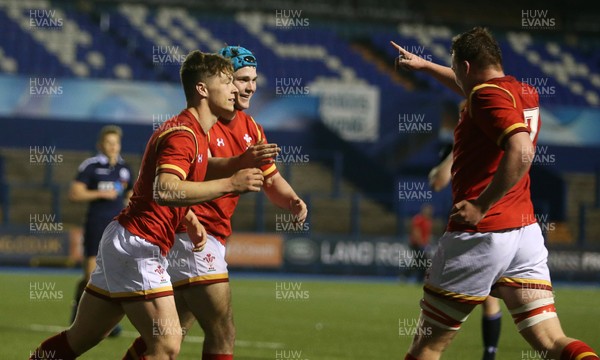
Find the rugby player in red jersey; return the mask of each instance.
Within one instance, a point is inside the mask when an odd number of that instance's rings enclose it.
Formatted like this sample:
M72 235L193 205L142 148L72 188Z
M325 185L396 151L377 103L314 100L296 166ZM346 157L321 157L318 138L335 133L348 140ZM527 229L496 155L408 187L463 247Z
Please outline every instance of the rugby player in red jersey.
M482 321L481 326L484 349L482 357L482 360L495 360L498 346L501 329L501 322L502 314L499 300L492 296L488 296L482 304ZM452 144L451 143L449 149L446 145L440 155L440 163L431 170L428 176L429 180L429 184L434 191L440 191L448 185L451 179L452 153ZM461 110L466 104L466 100L462 100L459 106ZM456 115L460 116L460 111Z
M182 335L170 279L167 271L168 263L166 255L173 245L176 227L183 221L196 250L201 250L206 240L205 230L188 207L226 194L260 190L264 178L259 169L244 169L227 178L203 182L208 164L208 132L220 116L226 116L233 111L237 89L233 84L233 70L231 62L218 55L192 51L181 66L181 79L187 102L186 109L165 123L153 133L147 145L142 161L139 177L134 186L134 192L129 205L105 229L100 245L96 267L81 299L76 318L70 328L46 340L30 355L30 359L74 359L99 343L126 314L148 345L148 349L140 359L174 359L178 356Z
M445 67L418 57L392 42L399 52L398 64L409 69L424 71L466 98L467 102L454 134L452 177L453 206L446 231L440 240L438 249L426 276L418 331L405 358L422 360L439 359L475 306L483 302L489 294L503 299L520 333L534 349L545 352L547 358L566 360L584 360L599 359L596 353L584 342L566 337L557 318L547 262L547 253L540 228L535 219L530 194L529 170L533 157L540 125L539 100L535 89L503 73L501 49L487 29L477 27L454 38L452 44L452 67Z
M188 250L191 246L188 235L179 228L172 251L189 255L181 266L172 266L169 270L174 286L177 309L184 332L191 327L197 318L205 334L202 360L224 360L233 359L235 332L231 304L231 296L227 266L225 259L225 244L232 231L231 226L231 219L239 199L239 195L230 194L191 208L206 229L209 238L203 251L192 253ZM241 164L259 162L265 181L263 190L273 204L292 213L296 222L301 223L305 221L307 214L307 207L277 170L272 158L277 154L277 145L268 143L262 127L249 115L244 112L250 105L250 101L256 90L257 64L255 56L247 49L237 46L227 46L218 53L231 60L235 72L233 82L237 89L235 110L220 119L210 132L209 148L212 155L209 171L211 177L219 175L211 170L213 161L219 161L223 158L233 159L245 156ZM141 338L137 338L123 359L135 359L145 351L145 345ZM228 169L224 165L218 169Z

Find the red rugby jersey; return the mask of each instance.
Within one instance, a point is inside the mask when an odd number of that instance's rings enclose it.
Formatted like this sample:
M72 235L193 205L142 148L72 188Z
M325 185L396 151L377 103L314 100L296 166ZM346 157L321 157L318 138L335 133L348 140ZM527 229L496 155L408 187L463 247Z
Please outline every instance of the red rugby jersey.
M209 148L212 157L230 157L242 154L251 146L262 140L267 143L263 128L249 115L242 111L236 111L235 117L229 122L219 120L211 129L209 133ZM232 232L231 219L239 199L239 195L233 194L228 194L214 200L190 207L206 229L207 233L212 235L223 244ZM274 164L267 164L261 168L265 179L279 172ZM182 233L186 229L181 227L177 231Z
M188 211L189 207L171 207L158 205L155 200L153 187L155 176L160 173L170 173L178 176L181 180L194 181L203 181L205 176L208 162L208 141L207 136L192 113L184 109L179 115L168 120L155 131L148 142L143 157L138 178L134 186L133 193L129 204L117 217L118 222L132 233L143 238L149 242L159 246L164 256L172 246L174 241L175 229ZM185 194L175 192L175 196L185 196Z
M504 153L503 149L506 139L518 132L528 132L535 147L541 123L539 108L539 100L537 92L532 86L518 81L511 75L492 79L473 88L454 133L455 143L453 152L452 181L453 203L477 198L484 189L488 186L496 172L501 159ZM528 172L509 191L506 195L490 208L486 215L476 227L449 221L447 231L488 232L522 227L536 222L532 203L530 197L530 181ZM527 154L532 160L534 154Z

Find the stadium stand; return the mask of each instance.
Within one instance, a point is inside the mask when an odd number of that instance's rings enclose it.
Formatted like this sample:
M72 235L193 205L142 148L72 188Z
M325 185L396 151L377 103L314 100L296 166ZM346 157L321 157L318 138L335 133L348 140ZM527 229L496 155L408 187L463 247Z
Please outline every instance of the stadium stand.
M178 64L188 51L196 48L214 52L225 44L242 44L255 52L259 60L260 92L273 92L278 78L300 78L304 84L322 81L377 85L381 94L379 102L380 119L379 140L375 143L348 142L329 134L330 140L349 152L353 149L366 157L359 168L348 157L338 169L326 161L317 161L301 171L289 170L294 185L313 200L314 231L350 233L374 233L402 235L403 225L397 225L415 209L398 210L393 201L381 199L395 197L394 191L382 190L382 184L394 184L398 176L413 176L425 182L426 171L436 162L437 133L416 134L398 133L398 114L424 112L434 128L438 127L443 100L459 101L459 97L423 74L390 76L396 54L388 42L392 39L419 55L446 64L452 35L459 31L455 24L438 21L429 25L409 23L380 23L377 27L366 21L361 32L343 21L317 17L310 19L310 32L302 26L286 26L279 23L273 13L264 11L224 12L181 6L153 6L141 3L102 3L84 8L68 2L37 0L21 1L0 1L0 32L8 35L0 37L0 69L7 74L55 77L178 83ZM533 33L513 29L498 28L507 72L537 87L541 94L544 105L587 108L600 106L598 91L600 87L600 51L587 47L585 51L562 40L561 34L538 36ZM47 203L60 207L65 220L77 222L78 208L53 198L58 190L64 199L64 187L71 177L73 164L65 164L50 177L40 168L18 168L18 150L4 148L2 152L6 166L4 182L8 184L10 196L3 202L10 205L10 222L27 221L22 204L32 202L15 184L27 180ZM557 220L562 230L555 241L573 243L580 237L581 228L585 227L586 237L599 238L598 228L587 224L598 223L597 203L592 203L576 189L585 188L585 194L597 192L597 177L588 167L584 170L585 186L579 183L576 169L560 177L566 185L565 201L557 204L568 215ZM253 218L235 220L245 229L263 230L273 216L265 209L262 223ZM60 19L62 24L54 28L31 26L31 8L37 9L36 17ZM245 209L256 209L261 200L250 197L239 206ZM348 210L344 220L332 221L331 216L340 214ZM71 157L79 159L90 150L80 149ZM157 56L170 56L172 62L156 61ZM376 180L371 175L373 169L381 169ZM439 207L446 206L447 199L436 200ZM590 208L582 216L582 203ZM318 183L309 183L314 178L325 179ZM325 149L332 157L332 149Z

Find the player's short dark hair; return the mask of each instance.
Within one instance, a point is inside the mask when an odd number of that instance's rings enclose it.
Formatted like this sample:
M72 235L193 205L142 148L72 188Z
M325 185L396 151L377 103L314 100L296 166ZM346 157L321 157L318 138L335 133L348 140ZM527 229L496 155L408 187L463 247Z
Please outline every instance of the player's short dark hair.
M216 54L208 53L204 53L198 50L194 50L187 55L180 69L180 75L182 84L187 101L191 99L195 91L195 87L198 82L206 81L209 77L223 73L227 75L233 75L233 68L230 60Z
M467 61L470 63L483 68L491 66L502 66L502 55L500 47L498 43L487 28L480 27L476 27L468 31L454 37L452 41L451 49L457 61Z
M102 128L98 135L98 143L101 143L107 135L111 134L115 134L120 138L122 138L123 134L121 127L120 127L116 125L107 125L103 127Z

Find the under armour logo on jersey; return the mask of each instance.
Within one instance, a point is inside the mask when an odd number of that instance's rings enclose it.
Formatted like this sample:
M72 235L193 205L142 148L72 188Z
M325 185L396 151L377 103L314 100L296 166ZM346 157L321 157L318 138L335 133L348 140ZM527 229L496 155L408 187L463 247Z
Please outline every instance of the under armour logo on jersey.
M224 139L222 138L217 138L217 145L218 147L222 147L225 146Z
M245 134L243 138L246 142L246 143L250 143L252 141L252 137L247 134Z
M199 154L198 157L198 163L202 163L203 159L203 154Z

